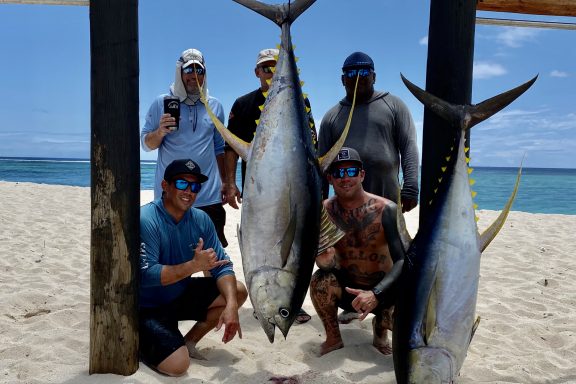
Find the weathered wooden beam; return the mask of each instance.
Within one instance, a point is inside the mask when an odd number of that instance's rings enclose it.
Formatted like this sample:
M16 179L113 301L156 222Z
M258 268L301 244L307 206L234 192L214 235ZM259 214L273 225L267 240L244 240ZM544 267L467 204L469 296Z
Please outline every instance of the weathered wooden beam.
M0 0L0 4L30 4L53 5L72 5L89 6L91 1L87 0Z
M140 173L139 144L139 76L138 41L138 0L91 0L90 10L91 78L91 203L90 350L89 373L111 373L131 376L139 367L138 349L138 312Z
M487 25L508 26L519 27L538 28L553 29L572 30L576 30L576 24L572 23L544 22L536 21L520 20L504 19L490 18L486 18L476 17L476 25Z
M548 15L559 16L576 16L576 0L477 0L477 10L482 11L507 12L514 13Z

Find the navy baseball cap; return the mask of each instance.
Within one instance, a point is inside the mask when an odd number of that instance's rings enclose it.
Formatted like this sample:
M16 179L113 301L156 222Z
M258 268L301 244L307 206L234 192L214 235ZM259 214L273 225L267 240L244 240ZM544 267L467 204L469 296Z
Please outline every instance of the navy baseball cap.
M374 65L373 61L370 56L365 53L357 51L353 53L346 58L342 67L343 71L348 69L363 68L369 68L374 71Z
M171 162L166 168L164 174L164 180L171 182L175 176L183 174L188 174L193 175L197 177L199 182L202 183L208 180L207 176L201 173L201 168L197 163L190 159L179 159Z

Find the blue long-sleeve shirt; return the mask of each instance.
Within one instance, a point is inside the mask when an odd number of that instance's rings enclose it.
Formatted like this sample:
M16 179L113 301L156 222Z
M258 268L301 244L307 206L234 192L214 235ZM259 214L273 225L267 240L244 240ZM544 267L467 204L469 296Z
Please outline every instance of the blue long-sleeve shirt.
M222 202L221 189L221 181L216 156L224 153L225 142L212 122L203 104L199 101L194 105L190 105L180 102L180 112L179 129L165 136L158 150L154 187L154 198L159 199L162 194L161 182L163 178L165 169L173 160L190 158L199 164L203 174L208 175L208 180L203 184L202 189L197 196L194 206L201 207ZM151 105L146 116L145 122L140 134L141 144L144 151L153 151L145 144L145 136L159 127L160 118L164 112L163 105L164 94L157 97ZM225 121L224 110L220 102L215 97L208 97L208 104L221 122Z
M140 256L140 307L156 307L171 302L183 292L186 286L186 279L165 286L161 284L161 271L163 265L176 265L193 259L195 249L201 236L204 241L204 249L213 248L217 255L218 260L230 260L219 241L212 222L206 213L198 209L192 208L187 211L178 224L166 210L161 199L158 199L141 207L140 224L141 251ZM232 262L210 270L212 276L216 280L225 275L234 274Z

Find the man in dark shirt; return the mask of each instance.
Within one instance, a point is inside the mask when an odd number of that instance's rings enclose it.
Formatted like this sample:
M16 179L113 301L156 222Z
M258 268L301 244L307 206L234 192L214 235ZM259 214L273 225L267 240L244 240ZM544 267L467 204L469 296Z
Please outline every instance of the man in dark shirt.
M261 109L265 101L265 97L263 93L267 92L269 88L269 82L272 78L277 59L279 53L278 49L265 49L260 51L257 57L256 66L254 70L255 75L260 81L260 87L255 90L236 99L232 107L228 120L228 129L241 139L247 142L252 142L255 134L258 120L260 119ZM227 202L234 208L238 208L237 202L241 203L241 193L236 184L236 168L239 155L228 145L225 146L225 158L227 174L227 183L230 190L227 191ZM317 148L317 139L313 116L310 110L310 101L305 97L305 103L307 107L313 142ZM244 184L246 169L246 162L242 160L242 187Z

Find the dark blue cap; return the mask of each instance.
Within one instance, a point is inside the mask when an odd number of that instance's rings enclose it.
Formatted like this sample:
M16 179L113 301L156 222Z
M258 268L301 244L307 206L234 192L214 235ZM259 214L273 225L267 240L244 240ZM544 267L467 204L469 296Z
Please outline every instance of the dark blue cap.
M369 68L374 70L374 64L372 59L365 53L357 51L353 53L346 58L343 65L342 70L357 68Z
M170 182L178 175L184 174L188 174L196 176L198 180L198 182L203 183L209 179L206 175L202 174L200 166L197 163L190 159L178 159L171 162L166 168L164 174L164 180Z

